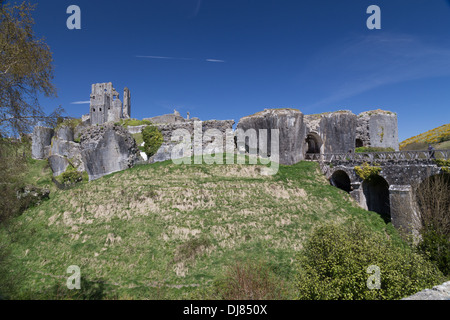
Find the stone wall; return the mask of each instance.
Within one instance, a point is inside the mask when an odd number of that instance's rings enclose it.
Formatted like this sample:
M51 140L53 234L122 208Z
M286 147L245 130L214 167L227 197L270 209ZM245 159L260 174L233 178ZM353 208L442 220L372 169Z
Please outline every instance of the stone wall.
M316 134L322 140L317 142L322 145L321 149L321 153L346 153L350 150L354 150L355 146L357 119L356 115L349 111L336 111L338 112L333 112L316 115L305 115L305 121L307 129L307 134Z
M306 137L306 127L304 121L304 115L299 110L293 109L265 109L264 111L248 116L241 118L237 126L237 129L241 129L245 131L251 129L255 129L259 140L259 129L268 129L268 151L270 155L271 140L270 135L270 129L279 129L279 160L280 164L289 165L297 163L304 158L305 146L304 142Z
M367 111L358 115L357 136L356 138L361 140L364 147L372 147L391 148L397 151L399 150L398 131L398 126L397 115L389 111L377 110L372 111Z
M146 118L143 120L147 120L150 121L155 124L167 124L185 122L185 120L182 116L175 114L165 114L167 115L163 115L150 118Z
M182 129L186 130L191 136L193 140L194 136L195 121L184 121L186 122L176 123L156 124L156 125L163 135L164 142L156 154L149 159L149 163L160 162L172 159L172 148L180 143L172 141L172 136L175 130ZM196 122L202 126L202 136L208 129L217 129L222 139L223 152L225 152L227 139L233 141L233 130L234 120L207 120L209 121ZM202 151L205 152L205 149L210 142L206 139L202 139ZM194 155L194 151L191 145L191 154ZM233 144L233 153L234 151L234 142ZM182 155L177 156L182 158Z

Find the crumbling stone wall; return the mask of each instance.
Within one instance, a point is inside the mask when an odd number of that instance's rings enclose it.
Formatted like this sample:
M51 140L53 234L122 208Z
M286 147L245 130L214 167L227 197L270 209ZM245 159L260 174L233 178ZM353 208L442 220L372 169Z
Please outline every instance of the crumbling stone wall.
M264 111L248 116L241 118L237 126L237 129L241 129L245 131L251 129L255 129L259 141L259 129L268 129L268 139L267 143L268 147L268 152L270 153L271 140L270 131L272 129L279 129L279 160L280 164L290 165L298 162L304 158L304 150L305 146L304 142L306 137L306 127L304 121L304 115L299 110L293 109L265 109Z
M356 130L357 134L356 139L358 139L362 142L362 146L369 147L391 148L397 151L399 150L398 131L398 123L397 116L394 112L379 110L375 110L373 111L367 111L358 115L358 122Z
M125 87L124 96L125 105L123 105L119 98L119 94L113 87L112 82L107 83L102 83L92 84L92 91L90 97L90 121L92 125L102 124L108 122L114 122L124 118L129 118L131 113L131 103L130 101L131 97L129 89Z
M307 129L307 135L313 133L320 137L320 141L317 142L321 145L321 153L346 153L354 150L355 146L357 119L356 115L349 111L343 110L345 111L340 111L320 114L316 115L305 115L305 121Z
M155 124L161 132L163 136L164 141L157 153L149 159L149 163L171 160L173 147L181 142L172 142L172 136L176 129L184 129L188 131L193 140L194 136L194 129L195 121L187 121L185 122L175 123ZM202 136L208 129L216 129L221 134L222 140L223 152L226 152L227 139L233 141L233 153L234 151L234 137L233 130L234 120L207 120L209 121L197 122L202 124ZM206 139L202 139L202 151L205 151L207 145L211 142ZM194 155L193 145L191 145L191 154Z

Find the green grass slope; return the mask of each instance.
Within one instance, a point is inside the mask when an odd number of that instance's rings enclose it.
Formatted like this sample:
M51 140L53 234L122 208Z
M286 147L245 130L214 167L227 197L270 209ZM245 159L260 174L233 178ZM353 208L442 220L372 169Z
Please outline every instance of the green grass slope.
M97 298L116 299L176 299L195 298L198 292L210 285L237 261L249 259L264 261L279 278L289 283L293 278L295 256L302 248L312 229L321 223L331 221L346 223L352 220L362 221L370 228L396 238L397 234L391 225L386 225L377 214L360 209L347 193L331 186L320 172L317 163L301 162L292 166L281 166L277 176L261 176L261 165L176 165L171 162L149 164L107 176L67 191L55 191L49 200L37 207L29 209L5 228L0 229L0 242L9 249L9 258L4 277L14 280L15 288L11 298L55 299L67 297L66 281L68 277L67 268L72 265L79 265L84 285L101 295Z
M450 123L442 126L435 128L426 132L410 138L400 143L400 148L402 151L413 150L427 150L430 143L435 149L439 149L444 150L450 149Z

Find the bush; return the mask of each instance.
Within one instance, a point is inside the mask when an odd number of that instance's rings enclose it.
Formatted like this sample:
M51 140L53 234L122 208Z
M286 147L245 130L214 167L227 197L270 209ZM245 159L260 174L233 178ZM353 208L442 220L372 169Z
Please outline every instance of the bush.
M71 165L69 165L64 173L61 174L61 178L64 184L71 184L79 182L83 180L83 174L79 172Z
M213 284L212 290L207 293L207 299L230 300L282 300L285 296L286 288L283 281L273 273L271 269L263 262L250 261L242 262L238 261L228 268L224 276Z
M27 159L23 155L24 151L18 143L14 143L11 139L4 139L0 138L0 224L11 218L20 214L23 210L23 203L24 199L19 199L17 196L17 192L24 184L24 173L27 169Z
M377 175L381 172L381 168L379 167L371 166L367 163L365 163L361 166L355 166L354 169L358 176L362 178L364 180L370 179L372 177Z
M358 147L360 148L356 148L355 151L357 153L377 152L395 152L395 150L394 149L389 147L390 148L376 147Z
M450 191L450 175L446 174L433 176L424 180L420 185L415 188L416 207L420 218L420 227L421 240L417 248L426 255L429 259L435 263L442 272L446 275L450 275Z
M298 258L298 273L296 279L297 299L338 300L344 299L356 300L365 299L369 300L390 299L399 299L416 293L439 283L443 280L442 275L436 267L419 254L412 251L409 247L394 245L386 236L367 229L363 225L357 224L350 225L328 225L317 228ZM380 276L381 284L380 289L369 289L367 284L371 274L367 273L368 266L379 266L381 272Z
M163 142L163 137L161 133L157 127L153 125L148 125L150 126L145 127L142 133L143 140L145 143L144 148L143 146L144 151L147 155L149 157L153 156L158 150L161 146Z
M439 270L446 276L450 275L450 239L448 235L442 234L437 231L436 229L430 226L423 229L421 233L422 238L417 248L426 255L431 261L435 263Z
M130 126L136 126L147 125L151 125L152 123L148 120L127 119L126 119L121 119L120 121L115 123L115 125L120 125L126 128Z

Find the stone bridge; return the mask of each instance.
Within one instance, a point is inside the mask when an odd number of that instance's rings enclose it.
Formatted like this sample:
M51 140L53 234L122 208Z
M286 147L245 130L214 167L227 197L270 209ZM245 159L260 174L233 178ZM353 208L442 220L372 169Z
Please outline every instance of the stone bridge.
M417 213L413 204L413 199L415 192L426 179L436 175L443 174L443 169L436 164L435 158L446 160L450 159L450 150L437 150L432 153L425 151L412 151L364 153L330 154L308 154L309 160L318 161L323 172L331 184L347 192L365 209L377 212L387 221L391 221L395 227L409 230L416 229L418 225ZM381 168L381 172L376 176L370 179L364 180L356 174L355 167L363 165L364 163Z

